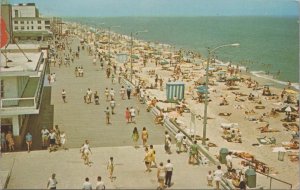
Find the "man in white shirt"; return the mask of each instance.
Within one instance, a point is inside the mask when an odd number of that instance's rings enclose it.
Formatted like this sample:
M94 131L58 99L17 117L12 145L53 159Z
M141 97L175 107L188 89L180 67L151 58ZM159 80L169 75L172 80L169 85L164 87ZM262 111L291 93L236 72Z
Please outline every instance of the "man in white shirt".
M92 94L93 94L91 89L89 87L87 91L88 98L88 102L86 103L91 103L92 98Z
M101 181L101 176L99 176L97 177L96 190L105 190L105 185L103 181Z
M115 93L114 89L112 87L110 91L111 100L114 99Z
M85 183L84 181L82 189L85 190L92 190L92 185L89 181L89 180L88 176L86 179L85 177Z
M180 129L177 134L175 136L176 141L176 145L177 149L176 152L179 153L181 152L182 143L183 137L184 136L181 132Z
M56 189L56 186L58 182L57 181L55 177L56 175L54 172L51 177L52 178L49 178L47 185L47 189Z
M44 126L42 130L41 129L42 141L42 148L47 147L48 143L49 134L49 130Z
M217 169L214 173L214 179L216 183L216 190L220 190L220 186L219 188L220 185L220 181L222 180L223 174L224 176L222 169L221 171L221 166L217 166Z
M170 187L171 185L171 181L173 170L173 165L168 158L167 163L165 167L166 171L165 184L166 186Z

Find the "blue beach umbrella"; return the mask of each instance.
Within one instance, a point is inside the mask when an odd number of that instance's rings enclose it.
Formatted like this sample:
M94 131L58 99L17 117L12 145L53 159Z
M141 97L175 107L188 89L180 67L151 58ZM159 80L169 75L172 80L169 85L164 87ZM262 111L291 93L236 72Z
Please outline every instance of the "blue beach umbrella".
M170 63L166 60L162 60L160 63L161 65L165 65Z
M201 93L202 94L208 93L209 95L209 92L206 87L207 86L200 85L202 86L198 86L197 88L197 92Z

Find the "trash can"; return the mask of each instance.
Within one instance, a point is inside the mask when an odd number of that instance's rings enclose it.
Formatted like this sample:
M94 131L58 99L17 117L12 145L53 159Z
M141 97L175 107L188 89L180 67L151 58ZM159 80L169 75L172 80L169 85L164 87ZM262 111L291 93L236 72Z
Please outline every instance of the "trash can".
M284 161L285 152L281 151L278 151L278 160L280 161Z
M221 164L226 164L227 163L226 160L226 156L227 156L229 152L227 148L221 148L219 152L219 160Z
M249 188L255 188L256 186L256 173L254 169L250 168L248 169L247 169L245 173L246 183Z

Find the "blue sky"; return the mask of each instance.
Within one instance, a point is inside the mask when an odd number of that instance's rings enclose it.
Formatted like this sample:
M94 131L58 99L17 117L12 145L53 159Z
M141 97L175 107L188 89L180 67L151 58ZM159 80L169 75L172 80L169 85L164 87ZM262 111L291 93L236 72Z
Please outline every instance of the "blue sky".
M98 16L102 17L121 16L262 16L299 16L299 1L293 0L10 0L10 4L33 2L37 5L43 15L50 16Z

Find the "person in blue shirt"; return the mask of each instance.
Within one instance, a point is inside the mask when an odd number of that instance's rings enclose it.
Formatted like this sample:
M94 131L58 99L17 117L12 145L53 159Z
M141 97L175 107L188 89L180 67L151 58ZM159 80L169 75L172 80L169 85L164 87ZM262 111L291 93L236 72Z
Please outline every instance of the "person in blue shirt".
M29 153L32 145L32 135L28 132L26 135L26 139L27 149Z

